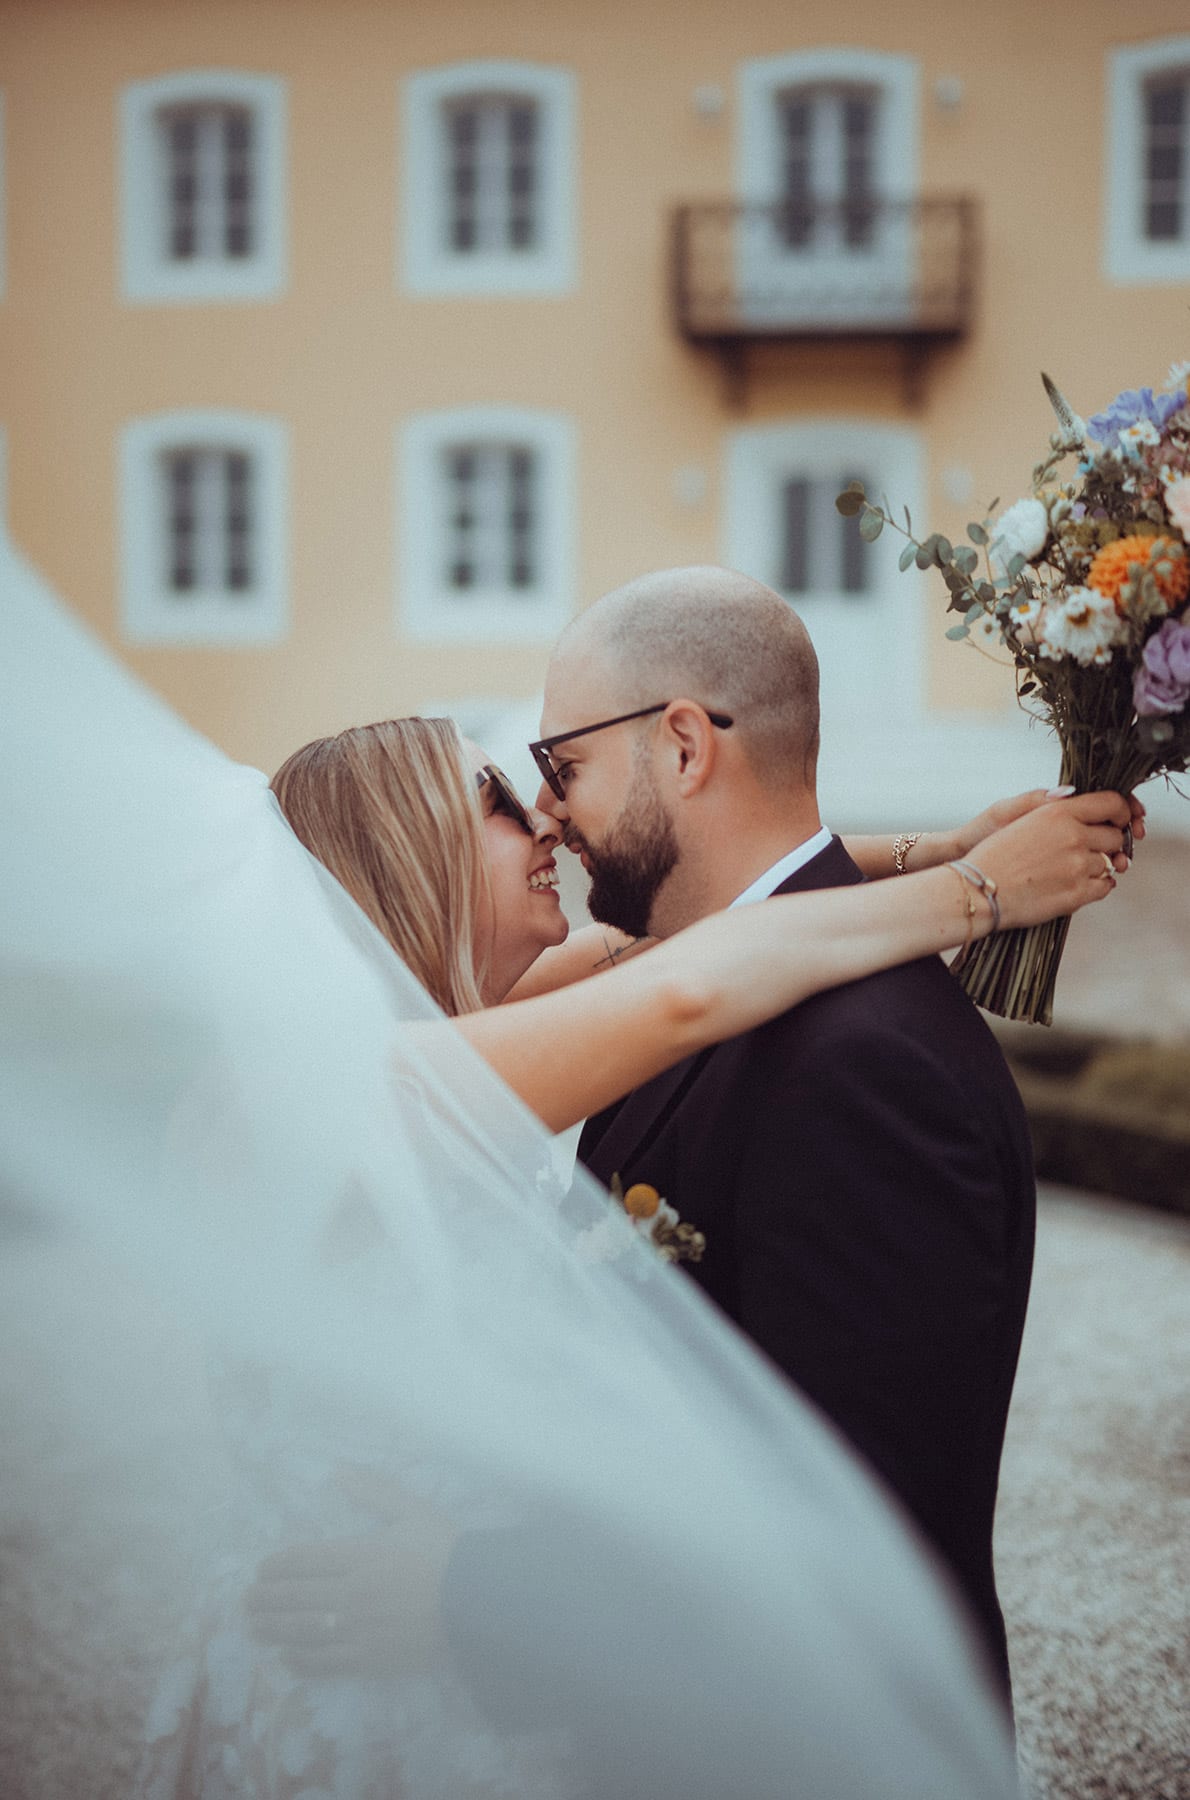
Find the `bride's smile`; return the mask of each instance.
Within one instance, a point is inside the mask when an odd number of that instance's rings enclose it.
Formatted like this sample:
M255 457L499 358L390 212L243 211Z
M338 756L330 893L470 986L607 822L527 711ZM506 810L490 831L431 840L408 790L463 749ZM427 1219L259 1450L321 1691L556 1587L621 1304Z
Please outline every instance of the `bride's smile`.
M563 943L570 929L557 892L558 872L553 852L562 839L559 826L548 815L526 806L506 778L479 747L468 741L464 748L478 782L491 894L491 917L481 923L481 931L490 931L483 988L489 1005L503 998L544 950Z

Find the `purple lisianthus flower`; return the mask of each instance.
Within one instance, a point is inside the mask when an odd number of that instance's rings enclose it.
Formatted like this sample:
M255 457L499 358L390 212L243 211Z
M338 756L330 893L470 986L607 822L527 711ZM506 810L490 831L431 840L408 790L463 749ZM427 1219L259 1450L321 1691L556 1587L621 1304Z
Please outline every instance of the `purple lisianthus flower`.
M1134 704L1139 717L1149 717L1180 713L1190 700L1190 623L1167 618L1144 646L1141 665L1134 676Z
M1157 392L1148 387L1138 390L1127 390L1118 395L1103 412L1093 415L1088 422L1088 430L1097 442L1107 448L1118 448L1121 432L1139 423L1149 423L1160 433L1170 418L1186 404L1187 394L1184 388L1174 392Z

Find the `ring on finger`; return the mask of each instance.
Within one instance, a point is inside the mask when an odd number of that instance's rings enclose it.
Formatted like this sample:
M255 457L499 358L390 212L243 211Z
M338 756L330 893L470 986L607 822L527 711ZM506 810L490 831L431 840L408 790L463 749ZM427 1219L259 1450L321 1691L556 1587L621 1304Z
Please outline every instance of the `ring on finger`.
M1104 865L1102 873L1104 878L1114 878L1115 872L1114 864L1111 856L1105 852L1100 852Z

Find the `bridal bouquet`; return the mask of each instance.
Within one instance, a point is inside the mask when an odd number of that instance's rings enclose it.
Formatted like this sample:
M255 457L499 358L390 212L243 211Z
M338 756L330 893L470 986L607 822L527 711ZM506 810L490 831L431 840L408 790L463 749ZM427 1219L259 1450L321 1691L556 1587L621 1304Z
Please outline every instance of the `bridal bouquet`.
M908 538L899 566L938 569L960 620L945 635L1009 653L1022 703L1056 732L1061 749L1061 784L1128 793L1152 776L1185 771L1190 762L1190 406L1190 362L1175 364L1163 388L1125 391L1084 423L1046 376L1042 378L1058 421L1047 458L1034 468L1030 495L967 526L968 543L955 546L938 533L918 540L906 510L904 528L854 482L835 503L870 542L888 525ZM957 959L953 969L976 1004L1009 1019L1050 1024L1055 983L1069 919L988 937ZM1068 456L1078 458L1072 479L1058 473Z

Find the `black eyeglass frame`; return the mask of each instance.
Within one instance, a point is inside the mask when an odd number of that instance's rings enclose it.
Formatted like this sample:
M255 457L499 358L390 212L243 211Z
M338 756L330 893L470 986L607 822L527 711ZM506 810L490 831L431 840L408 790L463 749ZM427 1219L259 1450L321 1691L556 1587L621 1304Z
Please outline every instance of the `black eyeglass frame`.
M575 730L556 734L548 738L531 742L527 747L545 783L557 798L564 801L566 796L558 775L550 759L549 753L552 747L611 727L618 724L663 712L672 702L666 701ZM735 723L733 717L720 712L708 711L706 716L717 729L728 729Z
M494 810L502 810L532 837L537 828L531 814L513 787L509 779L496 765L488 763L477 774L477 785L481 791L488 782L492 782L497 798L497 804Z

